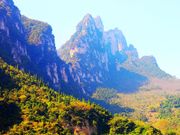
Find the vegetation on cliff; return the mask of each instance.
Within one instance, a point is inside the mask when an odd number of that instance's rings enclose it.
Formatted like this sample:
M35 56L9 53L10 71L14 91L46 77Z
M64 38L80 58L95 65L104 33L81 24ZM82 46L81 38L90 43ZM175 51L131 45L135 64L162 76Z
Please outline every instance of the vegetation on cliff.
M114 132L121 134L124 134L128 128L123 128L124 126L129 125L130 120L122 121L118 119L113 117L110 113L96 104L84 101L81 101L73 97L58 93L44 85L42 81L38 80L37 78L23 72L12 66L7 65L1 58L0 61L0 81L1 79L0 88L0 133L3 134L67 134L87 134L85 133L94 134L108 134ZM117 123L122 126L122 130L116 130L115 123ZM129 130L130 126L128 129L128 134L134 133L134 129ZM141 126L137 123L132 122L134 126L138 127ZM145 130L148 131L152 129L152 127L146 128L141 127ZM158 135L161 132L153 128L156 132ZM122 117L121 119L126 119ZM141 133L145 133L144 131Z

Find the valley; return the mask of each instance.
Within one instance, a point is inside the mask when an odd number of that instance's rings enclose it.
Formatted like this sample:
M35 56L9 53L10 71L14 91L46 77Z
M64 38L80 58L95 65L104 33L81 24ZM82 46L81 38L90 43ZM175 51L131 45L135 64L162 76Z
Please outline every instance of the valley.
M141 87L138 92L128 94L126 93L119 93L116 91L117 92L113 94L113 96L105 98L105 93L109 93L107 88L107 92L103 91L104 92L95 93L92 97L99 99L100 95L101 96L101 100L107 101L109 103L114 105L118 105L125 108L131 108L132 111L130 111L120 112L120 114L124 116L124 115L135 120L140 120L150 124L159 129L165 134L171 133L178 134L180 133L179 129L180 125L179 117L180 115L179 104L180 106L180 90L179 92L180 85L180 81L175 79L160 80L156 78L152 78L150 82L146 85ZM177 107L172 106L174 106L177 102ZM169 102L170 106L168 104Z

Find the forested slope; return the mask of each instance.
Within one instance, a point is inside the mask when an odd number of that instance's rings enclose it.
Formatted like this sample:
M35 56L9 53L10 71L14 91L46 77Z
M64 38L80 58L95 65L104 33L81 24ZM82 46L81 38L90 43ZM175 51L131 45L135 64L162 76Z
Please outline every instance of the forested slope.
M110 134L116 133L123 134L161 134L160 131L150 126L140 124L119 116L114 118L109 112L99 106L92 103L78 100L71 96L60 94L49 88L41 81L36 78L25 73L12 66L7 65L1 58L0 60L0 81L1 79L0 88L0 133L3 134Z

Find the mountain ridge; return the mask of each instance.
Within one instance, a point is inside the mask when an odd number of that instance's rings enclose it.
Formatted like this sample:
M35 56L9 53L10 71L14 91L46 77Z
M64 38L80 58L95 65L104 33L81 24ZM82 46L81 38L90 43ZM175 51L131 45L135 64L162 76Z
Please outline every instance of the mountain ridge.
M21 15L20 11L14 4L12 0L0 0L0 96L0 134L43 134L47 133L52 134L120 134L156 134L161 135L160 131L149 125L123 117L124 115L130 118L132 114L140 120L147 121L153 119L156 121L159 117L155 117L160 110L160 115L168 122L172 124L171 127L177 129L174 133L179 131L177 126L179 125L178 117L179 97L171 97L164 102L159 102L160 98L166 99L169 93L178 94L179 90L179 81L174 81L174 78L160 69L155 57L149 56L139 57L137 49L133 45L129 45L123 32L117 28L105 32L101 18L99 16L94 18L89 13L77 24L77 30L60 50L60 57L57 52L51 26L47 23L32 19ZM154 126L162 130L163 133L170 132L169 128L165 130L161 126L161 119ZM90 102L94 102L108 109L110 112L93 103ZM133 107L134 101L139 102L138 106ZM111 113L121 113L112 117ZM127 102L126 97L134 99ZM166 120L175 115L171 121ZM175 107L170 105L176 101ZM154 101L151 107L148 102L151 102ZM143 95L137 98L136 94ZM158 95L153 95L152 91ZM125 100L124 105L121 100ZM83 99L81 101L75 98ZM156 104L156 96L158 100ZM145 108L145 111L141 110Z
M69 94L73 94L80 97L82 92L80 87L74 82L71 76L71 67L63 62L57 55L54 39L54 35L52 33L52 29L50 25L46 23L28 18L24 16L22 16L18 8L14 5L13 1L0 0L0 12L2 13L0 16L0 33L1 31L0 38L0 56L9 64L20 67L19 69L23 70L39 77L46 83L50 86L57 90L64 88L65 92Z
M51 26L49 24L39 21L31 19L21 15L19 9L14 5L13 1L9 2L2 0L0 10L4 13L0 16L1 32L0 39L0 56L9 64L16 66L25 71L38 76L47 84L57 90L64 88L64 93L72 94L78 97L90 96L98 87L105 87L114 88L122 92L132 92L138 90L139 87L147 83L149 76L153 75L156 77L158 73L160 73L159 78L167 75L166 73L161 71L158 66L152 65L153 70L152 74L146 74L147 72L151 72L151 69L145 70L143 66L148 67L152 63L150 62L144 64L144 60L139 59L137 50L132 45L128 45L125 37L122 32L118 28L104 32L104 27L100 17L93 18L90 14L85 15L85 16L77 26L77 31L70 39L60 50L61 57L58 57Z
M77 26L77 30L67 42L59 49L58 54L59 52L59 57L63 59L66 63L71 64L74 71L79 79L77 83L82 84L90 95L97 87L105 87L114 88L122 92L130 92L138 90L139 87L147 83L149 78L153 77L161 78L172 77L167 74L159 68L156 61L154 57L149 56L145 56L139 59L138 51L132 44L128 45L125 37L122 32L118 28L112 29L108 31L104 31L104 27L102 21L100 17L94 18L88 13L80 22ZM96 24L96 19L100 22ZM151 72L151 67L153 69Z
M33 76L31 76L16 68L7 64L0 57L0 79L5 82L0 82L0 134L58 134L62 135L73 134L106 134L125 133L129 134L133 133L142 134L150 134L161 135L161 132L157 129L144 123L131 120L121 116L114 117L106 110L96 104L84 101L81 101L71 96L66 95L61 93L61 94L47 87L44 83ZM119 124L118 128L114 125ZM129 128L125 128L126 125ZM117 129L121 129L120 131Z

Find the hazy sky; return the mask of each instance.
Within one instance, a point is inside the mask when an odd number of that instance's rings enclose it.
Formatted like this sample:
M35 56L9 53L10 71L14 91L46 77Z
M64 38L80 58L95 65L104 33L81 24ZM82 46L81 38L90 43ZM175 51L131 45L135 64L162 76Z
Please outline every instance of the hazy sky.
M80 20L82 20L83 16L89 13L93 16L100 16L104 24L105 30L112 29L116 27L123 31L124 35L126 36L127 42L132 44L138 49L140 56L145 55L154 55L157 59L159 65L162 69L171 74L180 77L180 0L14 0L15 4L18 6L21 11L21 13L31 18L36 19L47 22L53 27L53 32L55 36L56 43L56 47L58 48L69 39L71 35L75 32L76 26Z

